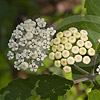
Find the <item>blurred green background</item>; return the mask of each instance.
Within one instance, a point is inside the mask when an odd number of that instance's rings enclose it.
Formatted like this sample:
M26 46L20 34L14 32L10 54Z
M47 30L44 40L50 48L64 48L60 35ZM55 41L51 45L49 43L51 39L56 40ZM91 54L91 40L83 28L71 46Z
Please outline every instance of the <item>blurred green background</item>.
M8 61L6 54L7 54L8 48L7 44L13 30L15 29L16 25L28 18L30 18L34 19L40 17L44 17L48 24L48 26L51 25L58 20L62 19L67 16L75 14L80 14L83 12L82 5L82 1L80 0L0 0L0 90L6 86L7 86L8 83L14 79L15 79L19 77L23 78L27 78L29 75L34 74L43 74L41 73L49 74L53 74L49 71L52 71L54 75L55 74L60 74L60 70L53 67L47 68L47 66L41 67L36 73L32 73L28 71L17 71L17 70L13 68L13 61ZM78 85L80 86L74 86L69 94L68 100L84 100L85 97L86 99L86 94L87 90L85 86L82 84ZM47 65L49 65L52 63L51 61L47 63L51 63ZM71 77L69 74L67 78L69 78ZM48 60L47 58L46 60ZM45 64L45 61L44 62Z

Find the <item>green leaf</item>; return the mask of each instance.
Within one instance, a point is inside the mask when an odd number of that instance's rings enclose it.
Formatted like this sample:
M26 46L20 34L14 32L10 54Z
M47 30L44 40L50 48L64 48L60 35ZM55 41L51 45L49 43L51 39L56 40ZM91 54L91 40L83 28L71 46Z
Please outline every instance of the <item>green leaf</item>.
M0 100L62 100L66 91L68 91L73 84L73 82L69 80L67 80L61 77L54 75L38 75L36 76L32 76L26 79L19 79L15 80L9 84L6 88L2 89L0 93L0 98L1 96Z
M88 95L88 100L100 100L100 91L95 89L96 90L92 90Z

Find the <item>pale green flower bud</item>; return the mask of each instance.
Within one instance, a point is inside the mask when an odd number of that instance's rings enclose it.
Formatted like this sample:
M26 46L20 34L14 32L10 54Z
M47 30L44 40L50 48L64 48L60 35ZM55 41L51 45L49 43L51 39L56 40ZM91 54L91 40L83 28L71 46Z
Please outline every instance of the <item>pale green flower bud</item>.
M77 62L81 62L82 60L82 56L80 55L75 55L75 61Z
M84 56L83 59L83 63L85 64L89 64L91 60L89 56Z
M78 54L79 50L79 47L77 46L73 46L72 49L72 53L77 54Z
M86 30L82 30L79 32L83 35L88 35L88 32Z
M55 52L57 51L57 46L55 45L52 46L52 51Z
M76 38L74 36L70 36L69 39L70 44L71 43L75 43L76 42Z
M62 58L61 60L61 64L64 66L68 65L67 64L67 59Z
M62 38L63 36L63 32L58 32L56 36L58 38Z
M88 36L86 35L82 35L81 38L81 40L86 41L88 40Z
M55 55L56 59L60 59L62 57L61 52L56 52Z
M72 44L70 43L66 43L65 45L65 49L70 50L72 48Z
M78 29L74 27L72 27L68 29L73 33L77 33L78 31Z
M54 39L53 41L53 38L50 42L50 46L53 46Z
M67 37L64 37L61 39L61 43L65 44L65 43L69 42L68 41Z
M66 73L70 73L71 71L71 67L70 66L67 66L63 67L64 72Z
M29 40L33 38L33 34L30 32L29 32L25 34L26 39Z
M67 60L67 62L69 65L73 65L75 63L75 59L73 57L69 57Z
M84 45L84 41L83 40L79 40L78 39L77 44L79 47L83 47Z
M52 60L56 59L55 58L55 53L51 52L50 54L49 52L49 58Z
M81 34L78 32L73 34L76 39L77 37L77 39L81 37Z
M67 50L65 50L62 52L62 56L65 58L67 58L70 54L71 53Z
M88 51L89 56L94 56L95 54L95 50L92 48L91 47Z
M56 60L54 63L55 66L57 67L61 67L61 65L60 60Z
M27 62L23 62L20 64L20 68L23 68L21 69L26 70L28 67L28 63Z
M60 38L55 38L54 40L54 44L60 44Z
M79 51L79 52L81 55L85 55L87 51L84 47L81 47Z
M92 43L90 41L86 41L85 43L85 47L88 49L92 47Z
M64 49L64 45L63 44L59 44L57 47L58 52L59 51L63 51Z
M70 37L72 34L70 31L66 30L63 32L65 37Z

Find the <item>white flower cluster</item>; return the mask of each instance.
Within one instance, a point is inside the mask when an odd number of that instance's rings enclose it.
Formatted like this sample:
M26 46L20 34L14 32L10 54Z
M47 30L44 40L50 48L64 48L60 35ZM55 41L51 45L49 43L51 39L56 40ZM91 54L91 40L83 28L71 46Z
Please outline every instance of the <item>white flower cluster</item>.
M100 64L96 70L100 76Z
M13 32L8 44L9 48L11 49L8 53L7 55L9 60L13 59L14 58L17 60L14 63L14 67L18 69L16 70L24 69L25 71L28 67L31 71L37 71L38 65L39 65L41 61L43 61L46 56L47 52L50 48L50 41L52 37L56 32L57 31L52 28L54 27L49 28L45 28L46 24L47 23L43 20L45 19L42 19L38 18L34 21L30 19L24 21L24 23L20 23Z
M77 28L73 27L69 28L69 30L66 30L62 32L58 32L56 35L56 38L52 39L50 44L52 48L52 52L49 54L49 58L52 60L54 60L54 63L56 67L59 67L64 66L63 70L67 73L71 71L71 69L70 65L72 65L76 62L83 62L85 64L89 64L91 60L91 58L90 57L95 55L95 51L92 47L92 43L88 40L88 32L86 30L82 30L79 32Z

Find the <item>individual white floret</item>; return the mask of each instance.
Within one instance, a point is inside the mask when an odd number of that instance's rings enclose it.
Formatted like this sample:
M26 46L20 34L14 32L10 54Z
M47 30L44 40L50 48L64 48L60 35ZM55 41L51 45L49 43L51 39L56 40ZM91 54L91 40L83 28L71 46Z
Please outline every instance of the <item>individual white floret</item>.
M85 64L89 64L91 60L89 56L84 56L83 59L83 63Z
M14 64L14 68L17 68L15 69L20 70L20 65L21 63L17 61L15 61Z
M21 38L20 37L19 45L24 47L27 43L27 41L25 37Z
M27 19L24 21L25 24L29 24L32 20L31 19Z
M48 49L49 51L50 47L50 42L46 40L45 39L42 43L43 50L44 49Z
M63 32L58 32L56 36L58 38L62 38L63 36Z
M32 33L37 36L38 35L39 35L44 38L47 38L43 35L46 34L45 31L46 30L43 30L38 27L32 29Z
M57 51L57 45L53 45L52 47L52 51L55 52Z
M59 44L57 47L58 52L59 51L63 51L64 49L64 45L63 44Z
M81 34L78 32L73 34L76 39L77 37L77 39L81 37Z
M67 64L67 59L62 58L61 60L61 64L64 66L68 65Z
M53 52L49 53L49 58L52 60L56 59L55 58L55 54L56 53Z
M68 41L67 37L62 37L61 42L62 43L64 44L68 42Z
M61 63L60 60L56 60L54 63L55 67L61 67Z
M76 38L74 36L70 36L69 39L70 44L71 43L75 43L76 42Z
M89 56L94 56L95 54L95 50L92 48L91 47L88 51Z
M53 27L49 27L51 28L47 28L47 30L51 36L54 36L55 32L56 34L56 29L55 31Z
M90 41L86 41L85 43L85 47L88 49L92 47L92 43Z
M85 55L87 51L84 47L81 47L79 51L79 52L81 55Z
M12 45L12 51L17 51L18 50L18 46L19 46L15 41Z
M68 29L73 33L77 33L78 31L78 29L74 27L72 27Z
M60 59L62 57L61 52L58 52L58 50L55 54L56 59Z
M30 21L29 24L29 26L35 27L36 26L36 22L34 21Z
M25 35L25 36L27 40L31 40L33 38L33 34L31 32L27 32Z
M77 44L79 47L83 47L84 45L84 41L83 40L79 40L78 39Z
M72 48L72 44L70 43L66 43L65 45L65 49L70 50Z
M83 35L88 35L88 32L86 30L82 30L79 32Z
M75 61L77 62L81 62L82 60L82 56L80 55L75 55Z
M32 32L33 28L32 26L27 25L25 26L24 27L25 31L28 32Z
M79 47L77 46L73 46L72 49L72 53L77 54L78 54L79 50Z
M27 62L23 62L20 64L20 68L24 70L26 70L28 67L28 63Z
M13 59L14 57L14 53L10 51L9 50L7 55L9 60Z
M88 36L86 35L81 35L81 40L86 41L88 40Z
M19 54L21 53L16 53L16 56L15 56L17 60L24 61L24 57L27 56L23 53Z
M66 73L70 73L71 71L71 67L70 66L67 66L63 67L64 72Z
M71 53L67 50L65 50L62 52L62 56L65 58L67 58L70 54Z
M75 59L72 57L68 57L67 62L69 65L73 65L75 63Z
M96 70L100 76L100 64Z
M100 43L100 39L98 39L99 44Z
M54 44L60 44L60 38L55 38L54 40Z
M70 31L66 30L64 31L63 32L65 37L70 37L72 34Z

